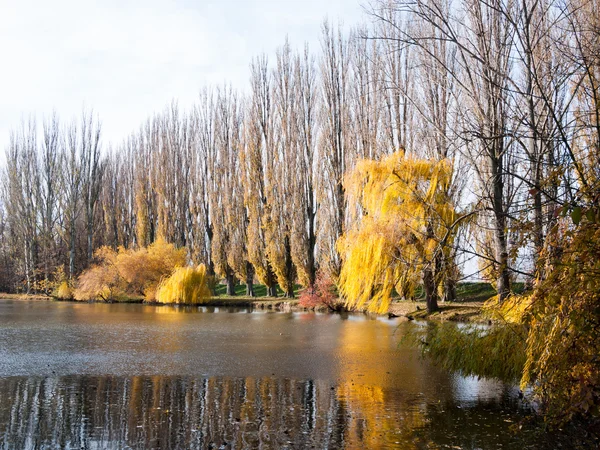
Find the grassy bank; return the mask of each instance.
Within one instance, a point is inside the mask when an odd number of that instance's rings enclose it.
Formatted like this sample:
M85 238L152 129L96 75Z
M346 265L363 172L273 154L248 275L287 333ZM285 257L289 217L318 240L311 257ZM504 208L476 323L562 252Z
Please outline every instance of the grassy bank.
M491 284L483 282L464 282L457 285L457 300L453 302L439 302L439 310L431 314L427 314L425 301L395 301L390 305L389 313L396 316L405 317L412 319L424 319L446 321L473 322L487 322L490 320L482 311L483 304L488 300L497 294ZM523 293L525 289L524 283L517 282L513 284L513 292L517 294Z
M14 293L0 293L0 299L21 300L37 300L44 301L53 300L53 298L49 296L42 294L36 294Z
M388 312L391 316L406 317L410 319L421 319L481 322L489 320L482 313L483 302L497 294L489 283L479 282L462 282L457 287L457 301L450 303L440 303L440 311L427 315L425 302L419 300L419 293L417 293L417 301L394 300L390 306ZM298 305L298 298L301 293L301 286L296 286L294 299L284 298L282 289L277 288L278 298L266 297L267 291L266 286L258 284L254 285L255 297L246 296L246 285L240 284L235 286L235 296L226 296L226 285L219 284L216 288L216 295L209 298L203 305L219 307L249 307L272 310L280 310L301 309ZM51 300L51 296L41 295L15 294L0 294L0 298L19 300ZM143 298L121 298L114 303L143 303ZM514 292L521 293L524 288L523 283L514 283Z
M226 296L226 285L222 284L218 284L215 289L216 294L212 299L223 298L237 299L241 298L248 299L252 299L263 298L268 299L271 297L267 297L267 286L260 284L254 284L253 286L256 297L250 297L246 296L246 284L240 284L235 286L235 296ZM299 296L302 289L300 285L295 285L294 294L296 298ZM277 291L278 297L283 297L284 293L277 285Z

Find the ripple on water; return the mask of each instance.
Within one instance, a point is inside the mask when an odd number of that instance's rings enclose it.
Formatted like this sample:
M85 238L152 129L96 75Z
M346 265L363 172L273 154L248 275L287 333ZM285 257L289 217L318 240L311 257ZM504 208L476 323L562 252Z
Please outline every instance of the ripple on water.
M511 433L510 426L521 419L512 387L498 382L448 374L419 358L418 353L400 343L405 324L386 318L347 314L280 313L169 307L38 302L0 302L0 447L21 448L59 447L71 448L219 448L397 448L526 448L525 436Z

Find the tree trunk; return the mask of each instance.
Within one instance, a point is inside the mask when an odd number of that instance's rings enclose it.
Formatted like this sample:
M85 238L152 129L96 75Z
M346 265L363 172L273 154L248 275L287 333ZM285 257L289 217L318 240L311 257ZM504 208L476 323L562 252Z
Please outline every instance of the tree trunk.
M510 277L508 263L508 249L506 231L506 216L504 212L504 184L502 178L503 165L502 164L502 159L498 158L492 158L493 188L493 199L494 224L495 244L496 260L499 265L498 277L496 286L499 298L499 303L502 303L508 296L510 292Z
M254 277L254 269L251 263L247 261L246 266L246 274L247 272L246 279L246 296L252 297L256 296L253 285Z
M505 252L500 254L500 260L501 268L497 283L497 290L499 297L499 303L502 303L508 296L510 292L510 275L507 266L508 258L508 254Z
M293 298L295 297L294 290L294 286L293 281L292 283L288 283L286 287L286 291L284 295L285 298Z
M44 247L44 277L46 292L44 293L48 294L47 290L49 285L50 278L49 257L50 252L49 249L50 243L49 245L50 239L46 239L46 235L45 234L44 239L46 241Z
M341 180L337 185L337 201L336 214L338 223L335 237L334 248L335 250L335 243L340 237L344 235L345 207L345 191ZM341 260L339 254L334 250L334 265L332 274L333 278L337 280L340 274L341 270Z
M75 229L74 224L71 224L69 234L70 234L69 243L69 277L71 281L74 278L75 274Z
M424 289L426 294L426 298L427 312L430 313L437 311L439 309L438 302L438 295L435 283L435 278L432 269L425 269L423 275L423 281Z
M226 281L226 295L230 296L234 296L236 295L235 290L235 276L232 270L230 269L229 269L227 274Z
M294 289L295 273L291 253L291 247L290 238L287 234L284 241L285 248L286 268L286 275L285 298L294 298Z
M504 228L504 219L497 216L495 233L496 247L496 259L499 265L499 270L496 288L499 296L499 303L502 303L508 296L510 292L510 275L508 267L508 256L506 234Z
M444 282L444 302L451 302L456 301L456 284L455 280L450 277L446 277L445 281Z
M309 194L308 213L308 252L307 259L308 263L307 266L309 278L309 285L314 286L316 279L315 250L316 243L315 226L315 217L316 215L313 210L313 195L311 190Z
M216 288L217 280L214 268L214 265L211 260L208 264L207 269L207 275L209 282L210 283L208 283L211 296L216 296Z
M31 293L32 286L32 282L30 272L30 267L31 263L30 258L30 250L29 248L30 244L26 239L24 248L25 262L26 287L28 295L30 293Z
M272 271L270 266L268 267L267 278L267 296L270 297L278 297L277 290L277 286L275 281L275 277Z
M87 262L88 266L91 263L93 255L93 228L92 219L88 217L87 236Z

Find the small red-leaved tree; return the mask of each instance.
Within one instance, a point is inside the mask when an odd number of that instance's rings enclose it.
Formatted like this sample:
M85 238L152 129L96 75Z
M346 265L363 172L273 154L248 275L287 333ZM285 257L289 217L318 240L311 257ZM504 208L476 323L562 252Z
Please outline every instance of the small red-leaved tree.
M304 308L313 309L327 308L336 311L343 309L343 304L339 300L336 287L335 285L329 276L323 272L319 272L313 285L308 287L301 292L299 299L299 305Z

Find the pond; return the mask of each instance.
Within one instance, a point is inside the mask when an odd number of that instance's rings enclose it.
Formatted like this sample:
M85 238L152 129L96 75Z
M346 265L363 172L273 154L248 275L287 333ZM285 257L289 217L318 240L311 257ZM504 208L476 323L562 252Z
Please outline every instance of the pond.
M209 448L318 449L403 448L537 448L533 435L515 431L523 416L515 388L496 381L468 378L442 371L419 357L417 351L402 344L403 329L411 325L395 319L358 315L264 312L236 309L108 304L88 304L0 300L0 448Z

